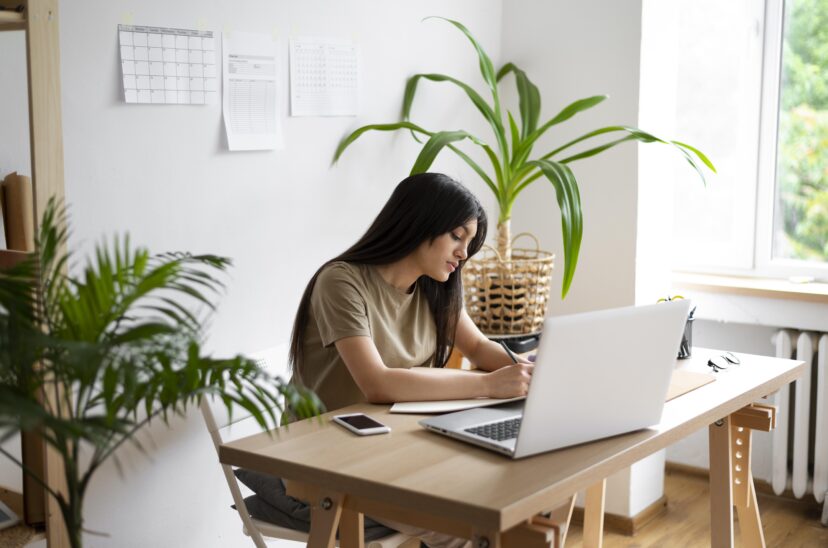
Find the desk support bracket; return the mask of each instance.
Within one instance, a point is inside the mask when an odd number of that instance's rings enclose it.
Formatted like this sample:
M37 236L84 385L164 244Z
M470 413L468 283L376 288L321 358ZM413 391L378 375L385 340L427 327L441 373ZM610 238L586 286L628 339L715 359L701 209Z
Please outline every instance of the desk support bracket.
M311 498L311 523L308 543L308 547L313 548L334 548L336 540L336 533L342 513L342 505L344 496L340 494L329 494Z
M575 503L576 498L574 494L570 499L547 514L540 514L500 534L501 548L560 548L564 546L565 540Z
M712 544L714 548L724 547L732 548L734 544L733 521L733 505L736 509L744 545L750 547L765 547L765 543L756 496L751 467L751 430L771 431L776 425L776 407L760 404L752 404L709 426L710 454L711 524Z
M360 547L364 546L364 516L359 512L344 508L345 496L339 493L328 492L313 486L299 482L288 480L284 480L287 492L290 496L307 502L311 508L311 524L307 547L314 548L334 548L336 544L336 532L340 528L341 546L353 546Z

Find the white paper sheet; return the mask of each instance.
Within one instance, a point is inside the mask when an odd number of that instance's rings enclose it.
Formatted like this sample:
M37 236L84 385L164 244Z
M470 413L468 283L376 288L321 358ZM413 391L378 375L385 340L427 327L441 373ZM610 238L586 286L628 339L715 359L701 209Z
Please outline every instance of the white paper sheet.
M306 38L290 40L290 70L291 116L356 116L358 109L358 54L356 46L349 42L315 38Z
M144 26L118 25L124 99L128 103L181 104L217 104L216 46L213 31L204 31Z
M480 407L491 406L524 399L524 397L515 397L517 398L499 399L485 398L458 400L428 401L418 402L401 402L393 404L389 411L393 413L423 414L446 413Z
M233 151L246 150L270 150L283 148L282 134L277 111L277 45L270 35L234 32L223 35L223 114L229 149Z

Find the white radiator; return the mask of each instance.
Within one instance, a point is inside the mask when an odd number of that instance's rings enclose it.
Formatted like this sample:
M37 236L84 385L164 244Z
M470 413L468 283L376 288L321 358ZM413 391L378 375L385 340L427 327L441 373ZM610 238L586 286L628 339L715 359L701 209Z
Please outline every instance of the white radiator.
M772 433L772 471L770 480L775 494L781 494L788 487L798 499L811 492L818 502L825 502L822 523L828 521L828 412L828 333L818 333L781 330L775 334L776 357L793 358L810 364L801 378L772 396L773 403L778 406L777 427Z

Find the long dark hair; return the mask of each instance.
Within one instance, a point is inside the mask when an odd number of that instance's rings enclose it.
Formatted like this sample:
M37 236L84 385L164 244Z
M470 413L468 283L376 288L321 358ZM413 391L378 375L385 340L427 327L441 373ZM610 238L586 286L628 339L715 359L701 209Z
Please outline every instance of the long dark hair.
M462 185L447 175L436 173L423 173L410 176L400 182L376 218L362 237L345 252L323 264L316 272L305 289L296 314L291 340L289 362L295 374L303 360L304 338L309 318L310 299L320 272L331 263L340 261L369 265L381 265L393 263L407 256L425 241L433 241L438 237L472 220L477 220L477 233L468 246L468 258L478 252L486 238L487 220L485 212L476 197ZM424 275L417 280L417 285L425 295L436 325L437 339L432 366L444 367L453 346L456 328L462 307L462 261L446 282L438 282Z

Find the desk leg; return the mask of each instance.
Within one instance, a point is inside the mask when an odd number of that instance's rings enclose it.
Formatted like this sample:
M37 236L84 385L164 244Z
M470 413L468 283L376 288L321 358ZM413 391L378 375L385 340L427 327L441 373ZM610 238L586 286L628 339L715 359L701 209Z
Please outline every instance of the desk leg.
M321 495L313 498L311 509L311 524L307 546L310 548L335 548L336 534L342 512L343 495L331 495L319 494Z
M586 495L584 513L583 546L586 548L601 548L602 545L606 479L604 479L599 482L587 488Z
M558 537L554 546L558 548L565 546L566 538L571 524L571 520L577 496L573 495L568 502L551 511L548 520L542 520L550 525L548 526L555 526L552 524L557 524L559 532ZM540 518L536 516L532 521L534 523L540 522Z
M734 544L733 523L733 506L731 470L731 426L730 417L726 417L709 426L709 446L710 468L709 472L711 523L711 548L732 548Z
M340 546L343 548L364 548L364 517L362 513L349 509L343 508L339 526L340 536Z
M749 505L736 505L742 538L744 546L751 547L760 547L764 548L766 546L755 491L752 476L748 485L750 500Z
M776 419L776 408L760 404L753 404L731 415L731 433L732 477L733 501L737 509L742 539L745 546L752 547L766 547L756 495L751 466L751 448L752 430L770 431L774 428Z

